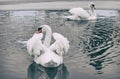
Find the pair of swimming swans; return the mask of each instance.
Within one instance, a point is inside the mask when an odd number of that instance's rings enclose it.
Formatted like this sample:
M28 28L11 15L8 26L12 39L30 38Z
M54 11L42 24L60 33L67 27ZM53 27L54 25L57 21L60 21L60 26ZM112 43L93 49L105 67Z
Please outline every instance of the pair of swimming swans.
M52 31L50 27L51 26L45 25L41 25L43 26L38 27L42 29L42 32L45 32L45 35L44 33L40 33L36 34L36 32L27 42L27 47L28 53L32 56L33 54L34 58L35 59L33 59L36 63L41 65L45 67L56 67L63 63L63 56L66 52L67 54L67 52L69 48L69 42L66 37L65 37L62 35L58 33L52 33ZM53 37L55 41L52 45L51 42L52 36ZM42 41L42 40L44 36L44 41Z
M42 32L45 32L45 34L41 33L37 34L35 33L32 38L30 38L27 42L27 48L28 52L32 57L32 55L34 56L34 60L36 63L41 65L45 67L56 67L63 63L63 56L66 52L67 54L67 52L69 48L69 42L66 37L65 37L62 35L58 33L53 33L52 35L52 31L51 28L47 25L43 25L38 28L42 28ZM96 19L96 15L95 10L94 12L95 7L94 3L92 3L90 4L91 12L90 14L87 12L82 8L73 8L68 11L73 15L70 16L65 17L72 20L79 20L84 19L89 20ZM51 42L52 36L53 37L55 41L52 45ZM42 40L45 35L44 41L42 41Z
M68 11L71 15L69 16L65 16L65 18L72 20L93 20L97 18L96 15L95 8L95 4L91 2L90 5L90 11L92 11L88 13L87 11L82 8L78 7L79 8L73 8Z

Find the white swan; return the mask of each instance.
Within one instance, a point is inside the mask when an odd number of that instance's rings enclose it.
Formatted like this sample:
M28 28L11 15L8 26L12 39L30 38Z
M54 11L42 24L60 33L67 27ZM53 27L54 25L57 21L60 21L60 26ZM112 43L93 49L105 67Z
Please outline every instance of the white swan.
M95 8L95 4L94 3L90 3L90 11L92 11L88 13L87 11L82 8L78 7L79 8L73 8L69 10L69 13L73 15L67 16L66 17L67 19L74 20L93 20L97 18L96 15Z
M52 34L52 32L51 28L47 25L43 25L38 28L42 28L42 32L45 32L45 34L41 33L37 34L34 34L33 37L28 40L27 44L27 48L28 52L30 55L34 55L34 60L36 63L41 65L45 67L56 67L63 63L63 56L66 52L67 54L67 52L69 48L69 42L66 37L65 37L62 35L58 33L54 33ZM53 37L55 41L52 45L51 43L51 39L52 35L53 36ZM44 41L40 40L43 39L43 35L45 35Z

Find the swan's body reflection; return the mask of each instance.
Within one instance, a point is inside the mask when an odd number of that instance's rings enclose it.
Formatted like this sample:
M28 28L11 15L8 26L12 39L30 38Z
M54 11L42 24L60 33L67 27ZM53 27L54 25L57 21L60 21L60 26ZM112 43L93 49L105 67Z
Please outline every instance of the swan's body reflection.
M63 64L61 64L61 65L57 67L53 67L49 68L48 67L44 67L35 63L34 61L33 63L29 65L28 70L28 79L68 79L68 72L66 66Z

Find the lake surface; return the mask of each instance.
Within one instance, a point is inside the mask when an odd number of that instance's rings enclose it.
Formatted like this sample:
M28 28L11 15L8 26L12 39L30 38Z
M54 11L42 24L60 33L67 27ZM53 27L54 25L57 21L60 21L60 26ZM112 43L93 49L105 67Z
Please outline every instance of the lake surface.
M97 10L97 15L98 19L95 21L70 21L63 18L61 17L68 15L67 10L41 10L39 11L0 11L0 74L1 72L0 77L2 79L27 79L28 76L31 79L32 76L29 75L33 74L39 76L37 79L50 79L46 77L48 77L58 79L111 79L120 79L120 74L119 76L120 70L120 11L118 10ZM53 32L56 32L60 33L66 37L67 37L70 42L70 48L68 52L64 57L64 66L63 64L60 68L56 68L59 70L53 69L52 68L53 71L44 68L32 63L32 58L28 55L24 41L28 40L34 33L38 26L43 25L43 24L47 24L52 27ZM40 71L36 71L32 72L31 69L37 69ZM53 76L48 75L46 74L50 74L53 72L57 72L51 75L55 75ZM64 73L62 74L59 73Z

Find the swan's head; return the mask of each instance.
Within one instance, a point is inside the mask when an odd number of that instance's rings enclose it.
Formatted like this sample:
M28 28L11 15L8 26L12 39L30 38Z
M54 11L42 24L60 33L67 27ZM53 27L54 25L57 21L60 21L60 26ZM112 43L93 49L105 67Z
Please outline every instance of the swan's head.
M95 6L95 5L92 1L90 4L90 8L92 9L96 9Z
M41 33L42 31L42 27L38 27L37 32L37 33Z
M42 25L37 28L41 28L42 32L51 31L51 29L49 25Z

